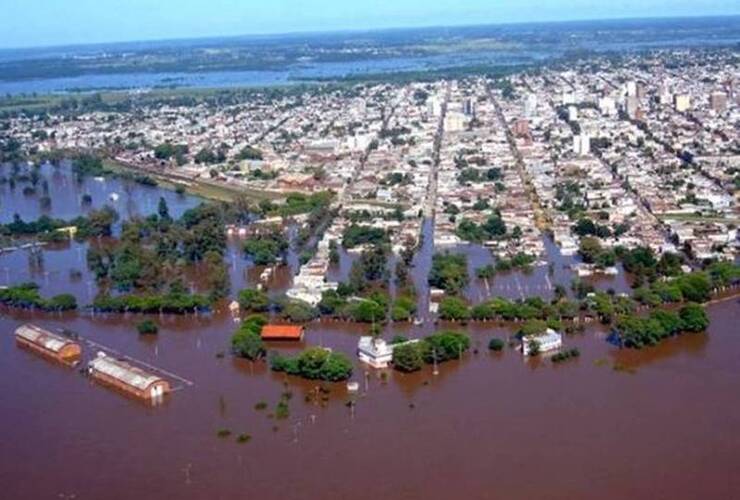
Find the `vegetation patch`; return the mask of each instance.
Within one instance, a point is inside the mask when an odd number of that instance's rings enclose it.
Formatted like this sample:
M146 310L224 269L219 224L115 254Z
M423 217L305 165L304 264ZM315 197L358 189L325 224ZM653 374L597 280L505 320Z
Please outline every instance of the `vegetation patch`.
M346 380L350 378L353 369L351 361L343 354L330 351L320 347L311 347L294 357L288 357L275 354L270 358L270 365L272 370L302 377L307 379L334 382Z

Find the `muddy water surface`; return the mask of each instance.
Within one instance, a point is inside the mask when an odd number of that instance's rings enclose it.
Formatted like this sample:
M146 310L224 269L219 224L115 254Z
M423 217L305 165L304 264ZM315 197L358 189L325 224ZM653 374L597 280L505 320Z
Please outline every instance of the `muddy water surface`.
M179 499L249 498L311 499L576 498L734 498L740 490L740 439L736 431L740 426L740 337L736 326L740 303L730 300L709 307L712 323L707 334L682 336L643 351L620 351L605 341L606 331L593 324L583 334L565 338L565 344L579 347L582 357L556 366L547 358L525 360L513 348L492 355L486 347L491 336L506 338L514 332L497 324L456 325L472 334L474 348L460 359L412 375L367 370L354 360L357 340L369 327L329 321L310 323L304 344L268 346L287 354L309 345L324 345L352 356L361 391L350 395L343 384L328 385L318 398L316 384L269 372L265 364L236 359L227 354L229 337L236 326L222 303L211 315L155 316L161 332L152 338L139 337L133 325L143 317L132 315L49 314L0 308L0 485L2 498ZM93 342L175 374L177 390L159 406L144 405L98 385L74 369L58 366L17 347L12 334L17 325L30 321L51 329L66 328ZM0 256L0 285L35 278L46 294L72 290L81 300L87 296L90 277L84 267L85 244L73 243L45 249L43 271L31 269L25 252ZM254 271L239 253L239 241L233 240L228 254L234 290L253 279ZM432 252L427 244L417 258L413 279L422 291ZM436 328L428 321L423 326L397 325L386 333L417 337ZM282 393L291 393L289 418L278 420L272 415ZM541 287L547 267L518 278L524 286ZM556 262L551 280L568 285L570 272ZM514 275L494 278L494 288L516 283ZM283 287L289 284L291 269L285 269L275 278ZM236 434L250 434L249 443L237 444ZM93 356L98 347L86 342L85 356ZM233 432L228 438L216 437L220 428ZM70 277L69 268L81 269L82 277ZM256 411L255 404L265 401L269 408ZM348 268L345 255L337 274Z

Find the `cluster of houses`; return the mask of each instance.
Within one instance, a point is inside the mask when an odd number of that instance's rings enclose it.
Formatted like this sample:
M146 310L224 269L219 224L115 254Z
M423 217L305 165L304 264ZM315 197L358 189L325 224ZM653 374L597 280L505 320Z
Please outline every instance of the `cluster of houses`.
M738 140L736 124L740 118L738 76L727 60L688 61L677 55L678 61L655 56L645 64L596 64L559 71L550 70L512 77L518 97L500 100L510 126L521 131L517 136L517 143L539 199L549 214L554 239L563 254L572 255L577 251L580 237L571 230L575 221L569 215L574 206L611 230L611 235L601 237L603 246L648 246L659 253L686 249L696 258L732 258L737 252L737 190L735 182L740 159L737 154Z

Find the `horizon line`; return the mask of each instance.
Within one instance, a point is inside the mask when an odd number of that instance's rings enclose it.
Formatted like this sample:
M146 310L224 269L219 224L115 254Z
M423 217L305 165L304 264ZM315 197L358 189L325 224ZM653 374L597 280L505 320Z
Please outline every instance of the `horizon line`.
M431 29L497 26L530 25L545 24L552 25L578 22L637 21L665 20L700 19L720 19L740 17L739 13L717 15L641 16L579 18L556 20L536 20L474 23L432 24L426 24L415 26L396 26L361 29L350 28L325 30L301 30L280 32L250 33L226 35L210 35L191 37L180 37L120 40L96 42L75 42L71 43L0 47L0 52L30 50L57 49L68 49L112 45L158 43L194 41L251 39L268 38L286 38L291 36L333 34L372 33L378 33L394 31Z

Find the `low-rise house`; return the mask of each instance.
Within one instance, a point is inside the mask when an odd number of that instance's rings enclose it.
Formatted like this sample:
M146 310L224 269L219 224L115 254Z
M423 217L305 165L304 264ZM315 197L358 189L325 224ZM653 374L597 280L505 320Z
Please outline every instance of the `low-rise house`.
M262 327L261 334L261 339L268 341L302 341L304 337L305 327L298 325L285 325L267 324Z
M384 340L380 338L376 338L369 336L362 336L359 341L357 351L360 361L366 363L375 368L387 368L392 360L393 350L399 346L418 342L417 339L404 342L396 343L388 343Z
M522 354L526 356L539 353L547 352L560 349L562 345L562 335L554 330L548 328L544 334L538 335L530 335L522 337Z

